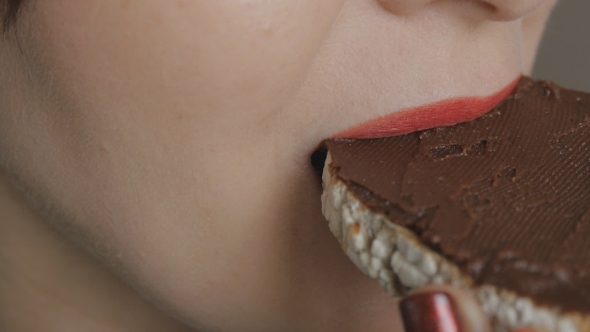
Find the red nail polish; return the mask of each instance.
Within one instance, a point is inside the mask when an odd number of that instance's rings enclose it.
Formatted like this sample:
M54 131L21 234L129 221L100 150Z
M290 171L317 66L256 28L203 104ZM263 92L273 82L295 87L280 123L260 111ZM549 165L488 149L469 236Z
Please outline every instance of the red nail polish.
M402 300L399 305L406 332L461 332L459 322L457 317L455 305L452 298L447 293L418 293L410 295Z

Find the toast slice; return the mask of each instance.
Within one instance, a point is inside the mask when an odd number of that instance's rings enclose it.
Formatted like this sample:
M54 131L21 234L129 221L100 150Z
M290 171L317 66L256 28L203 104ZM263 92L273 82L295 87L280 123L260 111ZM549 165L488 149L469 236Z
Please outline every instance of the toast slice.
M391 138L368 140L335 139L324 142L327 155L323 172L323 212L333 233L350 259L366 274L378 280L384 290L393 295L402 295L415 288L431 284L450 284L468 291L477 298L496 331L533 327L559 332L590 331L590 95L560 88L552 84L524 77L509 98L486 115L473 121L449 127L432 129Z

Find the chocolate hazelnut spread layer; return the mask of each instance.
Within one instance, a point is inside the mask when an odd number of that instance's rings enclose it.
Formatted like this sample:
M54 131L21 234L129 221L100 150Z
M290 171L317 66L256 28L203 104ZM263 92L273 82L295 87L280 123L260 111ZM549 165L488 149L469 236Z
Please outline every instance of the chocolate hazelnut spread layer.
M454 263L478 285L489 284L529 297L539 304L557 305L566 311L590 313L590 95L561 88L553 84L523 77L512 94L489 113L471 122L388 138L364 140L356 139L336 139L323 142L332 157L331 172L348 185L350 191L370 209L387 215L391 221L414 231L425 244Z

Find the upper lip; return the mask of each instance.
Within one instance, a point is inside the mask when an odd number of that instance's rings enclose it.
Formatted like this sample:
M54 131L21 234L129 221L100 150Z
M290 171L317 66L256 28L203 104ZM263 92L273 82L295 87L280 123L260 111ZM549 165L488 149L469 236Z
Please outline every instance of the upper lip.
M331 138L361 138L366 139L400 135L415 131L444 126L448 126L463 122L470 121L488 112L508 96L518 83L520 75L515 80L499 91L491 95L484 97L461 97L448 99L430 104L402 110L356 125L341 132Z

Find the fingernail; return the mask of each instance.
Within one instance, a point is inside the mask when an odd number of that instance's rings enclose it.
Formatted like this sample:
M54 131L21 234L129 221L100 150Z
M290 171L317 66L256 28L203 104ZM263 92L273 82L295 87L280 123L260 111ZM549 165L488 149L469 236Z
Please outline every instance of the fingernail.
M446 293L441 292L439 293L415 293L401 300L399 306L406 332L460 332L459 320L457 318L456 307L452 298Z

